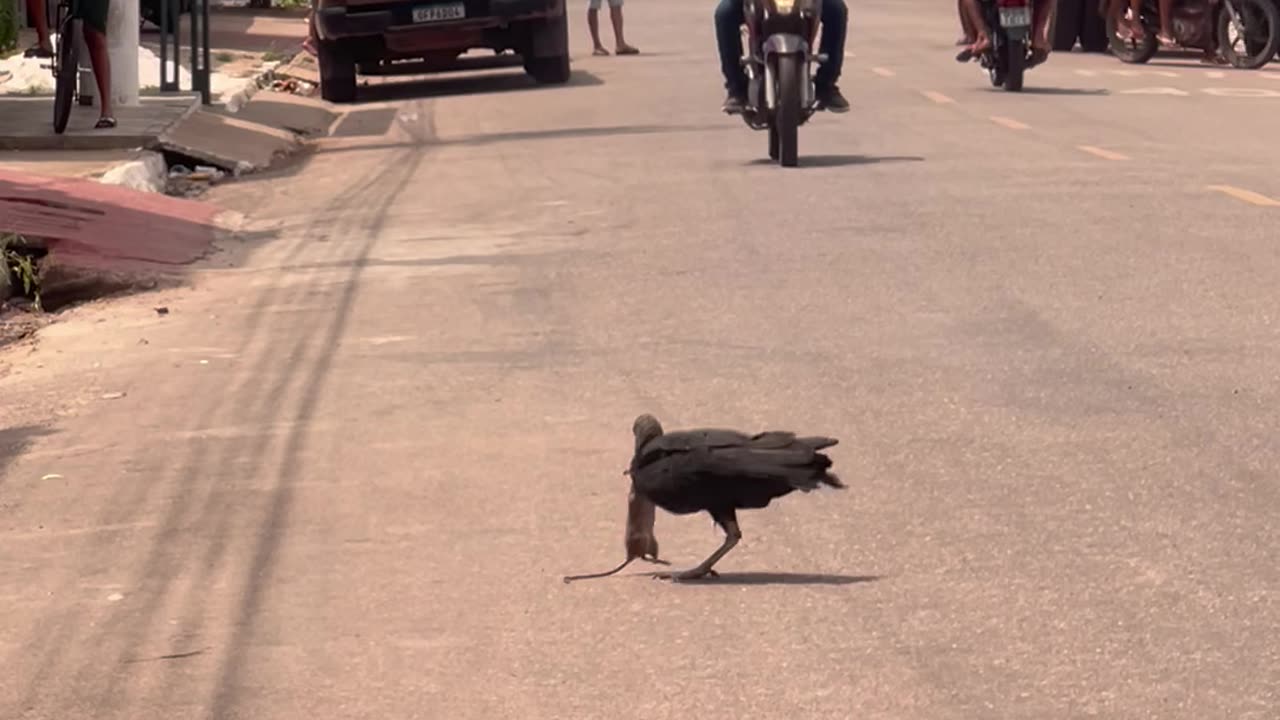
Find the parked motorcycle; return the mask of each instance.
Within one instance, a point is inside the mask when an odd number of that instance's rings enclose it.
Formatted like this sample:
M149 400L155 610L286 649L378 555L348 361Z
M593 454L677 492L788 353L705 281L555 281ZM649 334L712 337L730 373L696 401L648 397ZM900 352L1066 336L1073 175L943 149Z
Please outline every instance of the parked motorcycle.
M992 85L1014 93L1023 89L1025 71L1036 64L1031 47L1031 34L1033 14L1033 0L981 0L980 4L987 25L991 30L991 46L979 58L980 65L988 71Z
M786 168L798 165L798 130L818 109L813 75L815 64L825 62L827 58L814 52L821 11L821 0L743 0L747 31L743 62L748 80L747 102L742 117L753 130L769 130L769 156Z
M1174 0L1172 24L1174 37L1182 47L1200 49L1223 59L1233 67L1241 69L1258 69L1270 62L1280 48L1280 12L1274 0ZM1153 58L1159 49L1159 13L1157 0L1143 0L1139 20L1145 32L1140 39L1122 39L1119 35L1120 12L1107 12L1107 31L1113 54L1125 63L1142 64ZM1109 0L1101 0L1105 8Z

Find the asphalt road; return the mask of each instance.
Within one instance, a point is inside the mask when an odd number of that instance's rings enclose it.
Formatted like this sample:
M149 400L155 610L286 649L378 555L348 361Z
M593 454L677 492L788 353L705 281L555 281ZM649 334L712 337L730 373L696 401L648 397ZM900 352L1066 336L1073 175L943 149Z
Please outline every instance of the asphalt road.
M47 332L0 384L8 406L0 445L0 718L778 718L1274 720L1280 713L1280 485L1277 250L1279 72L1225 72L1174 59L1136 70L1105 57L1055 54L1018 96L991 90L979 69L952 61L956 22L942 2L875 0L855 4L843 87L855 107L846 117L819 116L801 132L802 168L786 170L764 164L765 137L722 115L708 3L628 3L628 38L643 56L577 59L573 86L530 90L520 77L459 78L367 91L371 99L297 171L224 186L211 199L249 213L250 243L195 274L194 285L79 310ZM565 586L561 574L604 569L619 561L632 418L651 411L669 426L779 427L840 437L832 455L850 490L794 496L741 517L744 541L722 561L720 581L674 586L635 574ZM658 516L662 552L680 567L702 560L721 540L708 518ZM573 16L577 52L586 47L580 5Z

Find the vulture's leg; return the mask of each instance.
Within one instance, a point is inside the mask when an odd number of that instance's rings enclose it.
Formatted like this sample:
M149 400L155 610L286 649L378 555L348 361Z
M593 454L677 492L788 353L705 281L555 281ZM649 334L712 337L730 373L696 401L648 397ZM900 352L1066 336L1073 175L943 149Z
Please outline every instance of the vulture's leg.
M688 570L683 571L661 572L653 574L655 578L668 579L675 581L696 579L709 575L714 577L719 575L711 568L739 542L742 536L736 520L736 514L731 512L722 517L717 517L717 522L724 528L726 536L721 546L699 565Z

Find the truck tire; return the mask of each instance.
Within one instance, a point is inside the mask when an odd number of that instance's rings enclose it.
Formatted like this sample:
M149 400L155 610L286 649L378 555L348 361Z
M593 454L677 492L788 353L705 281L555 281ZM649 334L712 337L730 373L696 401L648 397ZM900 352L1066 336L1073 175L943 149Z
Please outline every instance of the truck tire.
M345 46L338 42L323 42L317 44L317 56L320 81L320 94L324 100L333 103L350 103L356 99L357 85L356 63Z
M1052 31L1052 50L1060 52L1069 52L1073 49L1080 34L1084 8L1084 4L1095 0L1058 0Z
M557 17L533 23L530 28L528 49L524 55L524 69L539 84L565 84L571 79L571 65L569 51L568 28L567 14L563 13Z

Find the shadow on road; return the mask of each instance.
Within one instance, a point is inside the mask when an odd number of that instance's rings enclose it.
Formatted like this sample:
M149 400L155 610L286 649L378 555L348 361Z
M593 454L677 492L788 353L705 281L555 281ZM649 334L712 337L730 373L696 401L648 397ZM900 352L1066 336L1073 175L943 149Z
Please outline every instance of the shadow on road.
M360 87L358 93L358 102L379 102L477 94L488 94L509 92L550 91L566 88L596 86L603 85L603 81L591 73L579 70L573 71L569 81L561 85L541 85L521 71L512 73L423 78L411 76L407 80L381 82Z
M898 162L923 162L925 158L918 156L876 156L854 155L800 155L798 168L826 168ZM758 158L744 163L751 166L773 165L777 163L769 158Z
M882 576L873 575L857 576L829 574L766 572L743 572L741 573L722 573L717 577L679 583L697 583L709 585L830 585L839 586L874 582L882 579Z
M1111 95L1110 90L1103 88L1069 88L1025 86L1020 93L1031 95L1089 96L1102 96ZM1006 92L1001 89L993 88L988 88L988 92L997 93Z
M54 434L56 431L46 427L38 426L18 426L0 429L0 485L4 480L4 473L9 463L17 459L32 443L34 439Z

